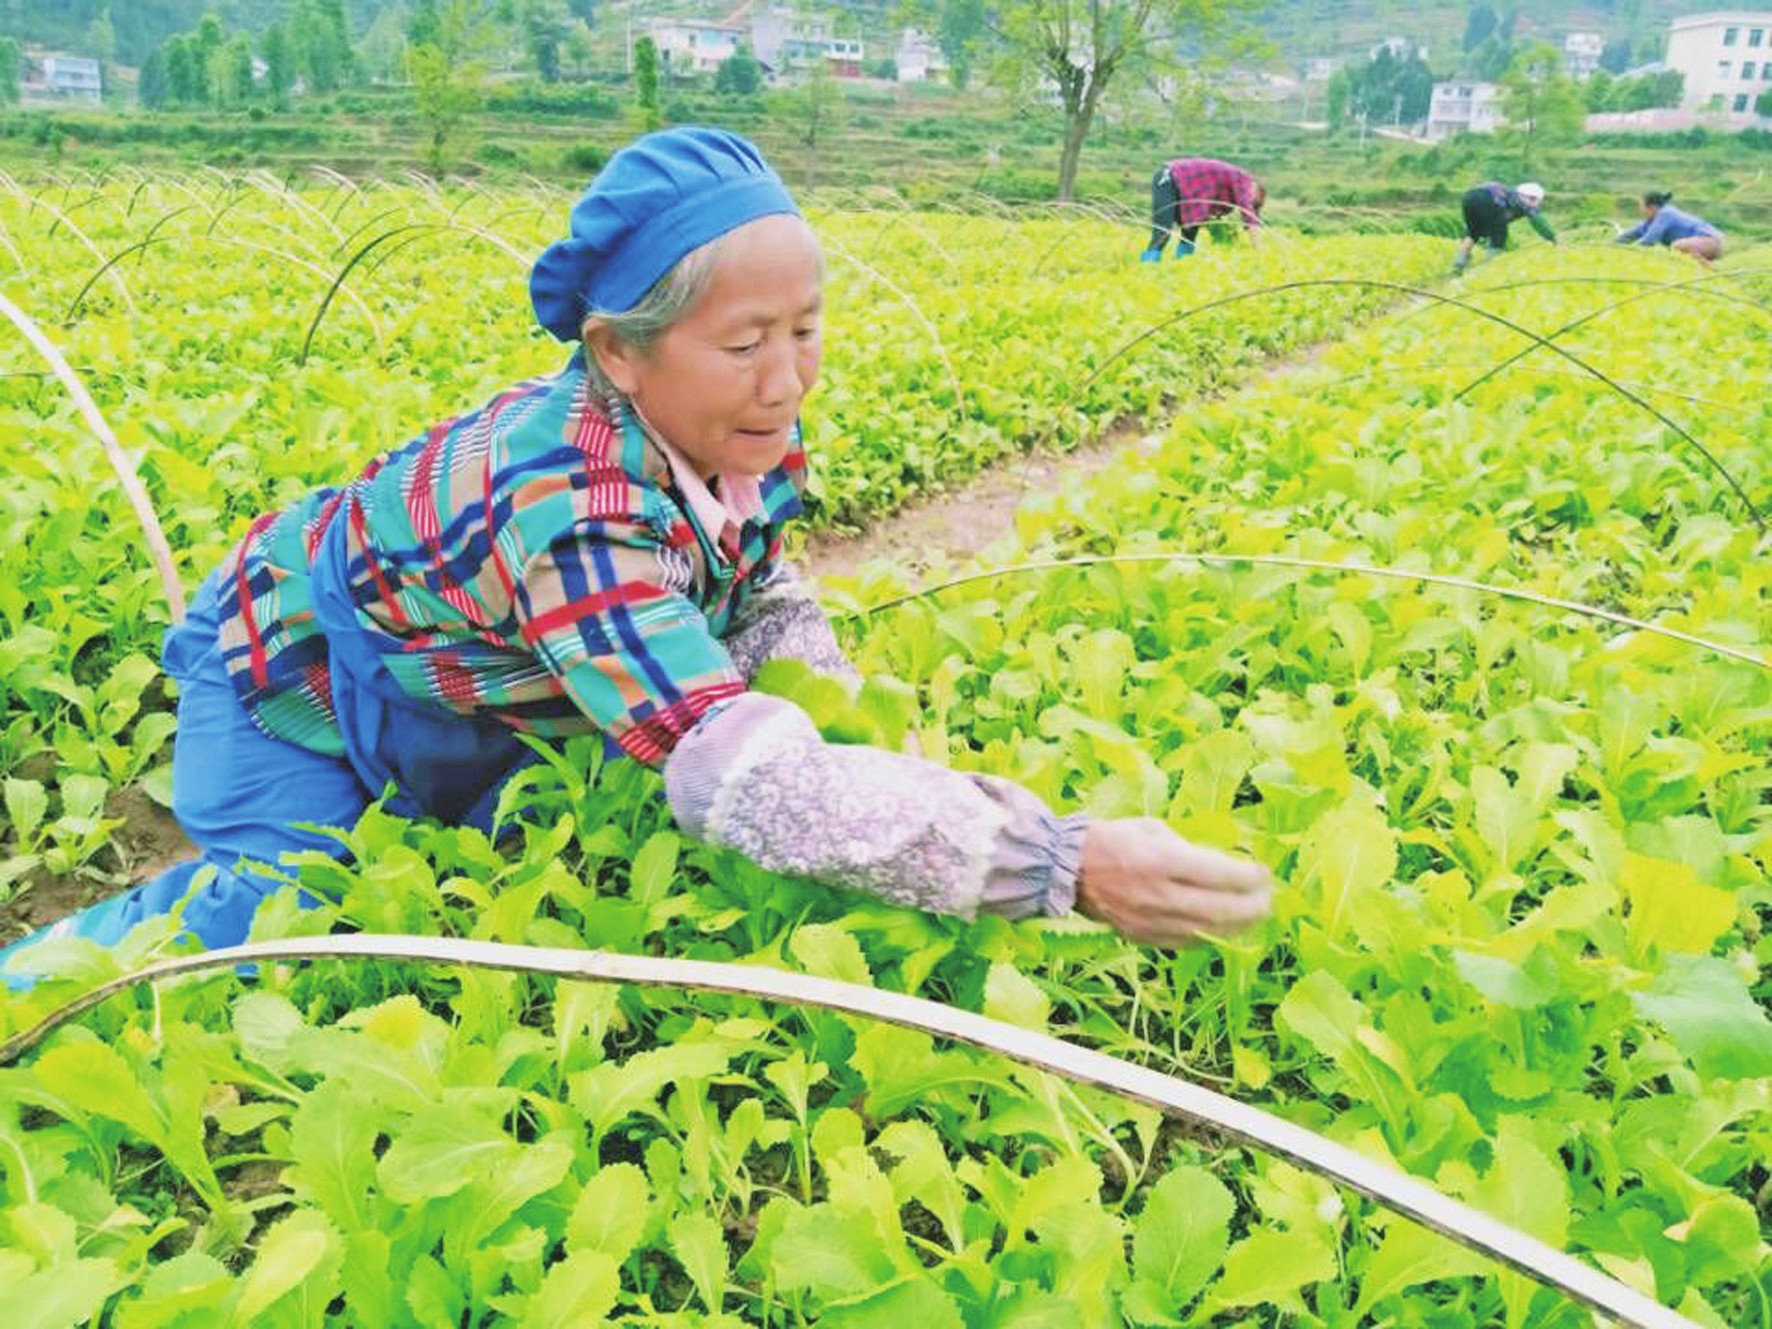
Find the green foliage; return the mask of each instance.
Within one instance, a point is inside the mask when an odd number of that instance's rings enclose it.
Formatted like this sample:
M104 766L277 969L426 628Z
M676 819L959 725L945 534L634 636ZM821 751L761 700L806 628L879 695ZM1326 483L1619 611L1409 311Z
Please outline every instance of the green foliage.
M0 105L16 104L19 100L23 55L20 44L12 37L0 33Z
M1568 143L1581 137L1584 118L1581 92L1565 71L1561 53L1547 42L1535 42L1521 51L1511 62L1502 81L1501 108L1510 128L1520 131L1529 145Z
M1432 96L1434 74L1417 51L1412 49L1407 56L1399 57L1387 46L1381 46L1367 62L1359 67L1338 69L1331 78L1328 105L1328 119L1332 129L1342 129L1350 119L1373 124L1414 124L1426 120Z
M715 91L725 96L742 97L754 96L761 91L763 84L762 67L747 47L742 45L722 63L716 73L714 84Z
M563 0L524 0L521 20L527 51L538 75L544 83L557 83L561 76L562 54L564 44L576 25Z
M656 45L649 36L643 36L634 43L632 75L639 121L643 131L656 130L662 122L659 99L659 54Z

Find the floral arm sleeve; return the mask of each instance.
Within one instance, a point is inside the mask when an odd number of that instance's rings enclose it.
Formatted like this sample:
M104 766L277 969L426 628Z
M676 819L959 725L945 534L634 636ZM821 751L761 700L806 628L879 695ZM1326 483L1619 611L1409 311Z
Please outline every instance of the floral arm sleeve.
M1014 918L1067 913L1073 906L1087 816L1057 816L1029 791L1008 780L959 772L925 760L870 747L827 744L800 708L778 698L749 692L701 721L675 748L665 765L666 793L679 826L698 838L736 850L767 868L864 891L896 904L971 918L981 910Z
M757 583L736 616L723 642L735 665L747 680L754 678L758 668L771 659L788 658L801 660L817 672L836 677L853 688L860 685L859 675L838 644L830 623L791 564L775 561Z

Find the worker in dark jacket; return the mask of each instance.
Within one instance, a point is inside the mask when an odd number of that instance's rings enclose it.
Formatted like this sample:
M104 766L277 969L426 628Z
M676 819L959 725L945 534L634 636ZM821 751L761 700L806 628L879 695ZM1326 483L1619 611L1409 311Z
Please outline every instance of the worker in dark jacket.
M1511 221L1524 218L1543 238L1557 244L1555 232L1539 211L1546 195L1543 186L1533 181L1511 187L1495 182L1487 182L1468 191L1463 197L1462 206L1466 234L1460 241L1454 267L1454 274L1462 273L1469 264L1473 248L1480 241L1491 254L1497 254L1506 248Z

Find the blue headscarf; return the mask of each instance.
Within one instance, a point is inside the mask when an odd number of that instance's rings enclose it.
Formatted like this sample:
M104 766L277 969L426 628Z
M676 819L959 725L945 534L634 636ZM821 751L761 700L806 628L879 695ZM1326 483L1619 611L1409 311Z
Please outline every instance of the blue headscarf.
M531 296L538 323L562 341L577 340L587 311L618 313L631 309L683 256L746 223L768 215L799 214L791 195L754 145L739 135L715 128L688 126L651 133L614 154L572 209L569 237L550 246L535 263L530 276Z

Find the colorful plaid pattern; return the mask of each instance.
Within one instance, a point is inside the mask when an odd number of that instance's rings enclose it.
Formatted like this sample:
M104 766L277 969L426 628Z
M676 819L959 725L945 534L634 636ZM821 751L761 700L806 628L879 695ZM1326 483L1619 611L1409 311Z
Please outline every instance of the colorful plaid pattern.
M283 512L259 519L224 565L221 638L225 662L242 702L263 730L312 750L341 756L344 744L333 712L327 641L315 621L309 572L323 536L334 522L347 523L350 586L358 624L403 691L466 715L487 713L518 729L549 738L601 730L630 755L656 766L709 709L744 691L744 680L719 641L739 605L774 569L784 524L800 513L806 463L797 427L785 463L761 481L762 513L737 528L705 532L673 482L664 456L625 409L610 415L588 392L581 350L560 374L518 387L376 459L344 488L321 490Z
M1257 183L1254 177L1242 169L1219 160L1206 158L1181 158L1168 162L1167 169L1178 193L1175 223L1183 227L1201 225L1217 217L1235 214L1241 216L1247 229L1263 225L1255 207Z

